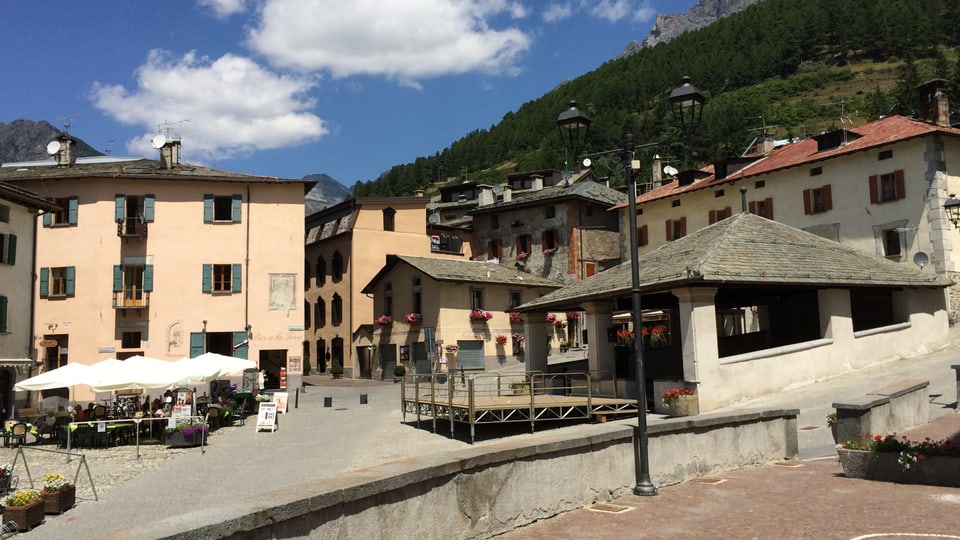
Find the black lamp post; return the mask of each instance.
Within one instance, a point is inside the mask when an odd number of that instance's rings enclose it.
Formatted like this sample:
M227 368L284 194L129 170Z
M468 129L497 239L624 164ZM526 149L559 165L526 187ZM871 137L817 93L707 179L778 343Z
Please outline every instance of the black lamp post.
M636 484L633 490L635 495L652 496L657 494L656 488L651 481L649 472L648 435L646 412L647 403L642 338L642 315L637 242L636 184L632 166L635 148L632 133L627 133L621 155L624 164L627 187L629 222L629 247L631 271L632 323L635 338L633 342L637 382L637 393L638 425L635 448L637 453ZM674 116L684 134L689 136L699 123L705 98L690 82L690 77L682 77L681 86L672 91L669 98ZM575 102L571 102L571 108L560 115L556 121L562 136L566 127L567 131L563 142L570 140L575 129L578 135L582 129L584 138L589 127L590 119L576 109Z
M584 113L578 109L576 101L572 100L569 103L569 108L558 116L556 123L563 145L573 156L575 162L580 150L583 146L586 140L592 120ZM567 163L565 157L565 168Z

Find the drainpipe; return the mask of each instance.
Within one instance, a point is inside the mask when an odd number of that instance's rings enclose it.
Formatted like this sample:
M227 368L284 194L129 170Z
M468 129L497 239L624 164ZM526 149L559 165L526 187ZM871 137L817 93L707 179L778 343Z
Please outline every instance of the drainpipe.
M250 322L249 324L250 277L250 236L252 216L251 215L251 186L248 181L246 184L246 202L247 206L246 217L245 260L245 268L244 272L247 277L247 283L244 289L244 328L249 334ZM248 344L248 357L250 348Z
M39 225L41 218L41 214L38 210L34 217L33 239L31 269L31 277L30 318L30 323L28 333L28 345L27 356L33 360L28 368L28 378L33 376L33 371L37 359L34 354L40 355L35 346L35 321L36 300L38 293L38 289L36 267L38 255L38 247ZM29 406L31 399L31 391L27 390L25 405ZM15 407L16 403L15 397L10 404Z

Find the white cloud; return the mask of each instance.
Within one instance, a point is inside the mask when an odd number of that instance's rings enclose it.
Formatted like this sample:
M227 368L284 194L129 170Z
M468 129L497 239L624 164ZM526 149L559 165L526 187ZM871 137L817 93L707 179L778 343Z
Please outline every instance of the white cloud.
M252 49L268 58L274 65L306 71L328 71L335 77L358 75L384 76L410 84L422 79L477 71L492 74L513 74L518 71L517 60L531 45L531 36L516 28L491 29L492 19L503 16L515 19L527 15L522 3L508 0L304 0L266 0L260 12L260 22L249 31L248 42Z
M633 17L633 22L646 24L653 20L659 12L653 7L648 5L644 5L635 11Z
M621 20L629 14L632 8L631 3L627 0L601 0L593 5L590 9L590 14L597 18L604 19L610 22L616 22Z
M92 98L94 105L123 124L143 126L146 131L142 136L128 142L127 150L137 155L154 155L149 141L158 131L158 125L170 121L182 137L184 155L201 161L247 154L256 150L277 148L302 143L319 137L328 132L322 119L307 111L314 106L314 101L304 94L316 84L302 77L281 76L264 69L248 58L227 54L213 61L192 52L174 60L163 51L155 50L149 54L146 63L137 70L137 89L129 91L121 85L94 84Z
M542 15L543 20L548 23L552 23L567 19L571 17L573 13L573 7L570 3L554 4L549 5Z
M199 5L206 8L211 9L218 18L225 18L231 15L244 12L246 9L247 0L197 0Z

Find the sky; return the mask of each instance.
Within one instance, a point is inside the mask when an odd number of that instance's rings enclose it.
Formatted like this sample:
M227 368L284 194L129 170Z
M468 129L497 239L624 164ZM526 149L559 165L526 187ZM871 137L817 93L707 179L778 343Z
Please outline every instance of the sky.
M158 158L150 142L157 134L182 138L181 161L241 173L296 179L324 172L347 186L374 179L393 166L434 154L474 130L491 128L506 114L616 57L631 40L643 41L659 13L683 13L697 0L190 0L172 1L136 0L50 0L0 2L2 69L0 88L0 122L45 120L109 155Z

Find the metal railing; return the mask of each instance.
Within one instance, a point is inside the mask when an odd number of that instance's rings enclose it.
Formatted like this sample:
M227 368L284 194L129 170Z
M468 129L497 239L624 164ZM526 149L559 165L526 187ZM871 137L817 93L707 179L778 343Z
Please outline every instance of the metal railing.
M149 307L150 291L146 291L136 288L128 288L113 293L113 309L139 309Z

